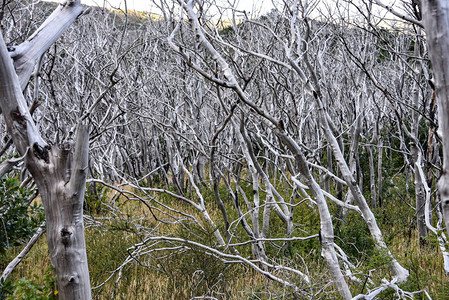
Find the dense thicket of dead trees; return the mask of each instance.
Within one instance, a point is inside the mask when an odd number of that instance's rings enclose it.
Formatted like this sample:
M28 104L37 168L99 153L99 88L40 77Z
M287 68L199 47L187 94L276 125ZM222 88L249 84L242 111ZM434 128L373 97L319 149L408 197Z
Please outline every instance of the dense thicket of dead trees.
M445 61L437 65L443 69L429 69L429 59L443 58L432 34L440 29L429 29L427 46L421 22L421 9L412 2L401 10L389 10L400 19L388 20L382 1L336 1L337 8L331 14L317 1L285 1L263 16L254 19L230 6L219 15L210 1L156 1L160 9L158 15L137 16L127 11L112 12L96 10L78 19L55 44L48 42L34 58L38 65L32 81L27 84L34 68L21 63L22 48L27 51L26 37L36 29L21 22L16 27L7 25L15 19L6 15L2 27L5 40L2 70L9 70L11 77L5 78L0 90L6 97L2 98L2 117L17 151L22 155L46 206L48 239L81 226L80 201L76 206L76 226L65 222L75 216L65 216L56 231L51 229L52 210L66 211L49 203L61 184L68 182L71 188L64 191L65 197L82 199L85 171L90 195L97 195L107 188L115 195L100 206L118 220L130 217L119 209L119 197L141 202L151 222L131 217L140 241L128 250L129 256L107 280L120 280L123 266L136 262L144 268L146 259L164 257L170 250L197 248L230 264L242 264L287 288L290 297L313 298L324 290L346 299L365 297L370 300L390 287L399 295L410 296L419 291L404 291L398 285L408 280L409 272L397 259L378 223L375 212L388 204L387 188L394 190L412 210L412 228L416 228L422 247L426 247L429 234L438 238L447 273L449 269L443 219L448 220L444 178L445 133L444 92ZM342 243L341 228L354 218L369 232L373 253L385 259L387 265L360 275L364 260L347 254L353 246ZM313 242L319 249L327 271L319 276L310 270L305 260L289 257L292 247ZM192 232L178 237L161 224L181 225ZM69 148L57 147L75 139L73 167L67 167ZM190 227L199 228L214 238L212 243L202 242ZM54 258L57 274L65 280L67 269ZM58 7L62 11L76 6L75 18L83 11L76 2ZM448 12L444 4L435 10L425 1L424 10ZM31 118L26 101L39 107ZM424 29L437 26L424 18ZM97 218L93 224L109 222L109 218ZM6 82L15 82L12 95ZM442 202L436 194L438 179ZM16 70L11 69L10 56L14 59ZM59 178L42 176L46 171ZM85 159L89 143L90 160ZM56 168L53 174L46 164ZM437 133L438 123L443 133Z

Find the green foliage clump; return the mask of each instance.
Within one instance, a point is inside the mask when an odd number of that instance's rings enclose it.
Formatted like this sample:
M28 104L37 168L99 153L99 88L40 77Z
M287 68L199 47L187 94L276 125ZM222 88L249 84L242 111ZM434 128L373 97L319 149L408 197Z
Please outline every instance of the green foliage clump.
M108 196L110 189L103 186L103 185L94 182L87 184L86 193L85 192L84 203L83 208L86 213L95 214L100 214L102 209L102 205L106 200Z
M233 34L234 34L234 28L231 26L225 26L225 28L224 26L220 32L220 34L225 36L229 36Z
M0 180L0 268L4 265L3 259L5 256L8 248L21 245L26 240L33 235L38 227L44 221L44 212L42 206L37 204L36 202L30 205L29 198L32 192L25 188L21 188L18 177L5 177ZM15 283L8 281L0 283L0 299L5 299L6 296L11 294L15 287ZM39 298L19 298L15 297L9 299L41 299ZM26 285L23 282L21 284Z
M58 292L55 288L55 276L52 267L49 267L41 279L36 275L31 279L25 277L18 280L11 287L13 291L10 295L5 298L7 300L50 300L57 299Z
M7 177L0 180L0 257L4 256L7 248L20 245L26 239L33 235L38 227L44 220L44 213L41 205L39 205L35 202L30 205L28 200L32 192L25 188L21 188L19 179L16 177Z
M374 242L369 231L368 227L364 221L359 215L350 212L347 217L346 221L338 228L339 231L337 236L340 237L335 241L338 243L348 256L353 257L360 259L363 257L369 257L373 256L375 251Z

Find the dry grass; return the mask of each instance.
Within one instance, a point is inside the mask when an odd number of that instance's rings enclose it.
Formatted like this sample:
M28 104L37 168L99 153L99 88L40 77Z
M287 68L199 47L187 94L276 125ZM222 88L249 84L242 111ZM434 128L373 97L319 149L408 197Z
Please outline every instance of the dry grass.
M189 270L188 265L184 262L182 271L175 270L178 262L174 261L164 268L155 269L143 267L134 262L131 263L124 268L121 280L117 282L118 274L116 274L101 288L93 290L93 296L98 299L189 299L194 296L203 296L195 293L209 290L210 294L220 298L220 293L224 294L226 299L243 299L245 295L255 293L265 288L269 282L264 276L242 267L225 267L223 271L235 271L235 273L226 274L216 280L215 284L204 284L202 289L196 287L200 281L193 268ZM128 256L126 249L139 241L131 223L135 222L149 227L158 225L158 231L166 235L175 235L186 226L179 224L170 224L158 223L145 205L139 201L120 196L115 202L123 213L122 218L117 224L113 224L117 219L106 225L107 228L86 228L86 240L92 286L98 286L110 276L110 272L117 268ZM44 234L24 260L17 268L10 279L14 280L24 277L32 278L34 276L42 278L46 270L50 267L50 263L45 235ZM208 227L202 220L201 213L190 205L175 199L165 200L174 209L191 215L201 222L201 226ZM181 217L172 211L159 207L153 210L154 215L159 219L173 220L168 214ZM207 203L207 209L212 219L220 219L220 212L216 207L215 203ZM5 261L12 259L21 249L16 247L10 251ZM157 267L160 262L156 257L153 261L149 260L148 264ZM115 192L110 190L106 195L111 199ZM202 259L201 254L190 259ZM132 191L129 187L121 187L125 190ZM130 223L126 224L126 217Z
M195 277L190 274L185 274L185 279L184 284L178 284L174 286L170 281L171 279L168 275L152 269L144 268L134 263L125 268L123 278L116 284L117 275L114 277L100 289L93 290L94 299L176 299L189 299L194 296L192 286ZM88 255L91 272L91 281L93 286L103 281L114 268L112 265L118 265L125 256L123 253L110 258L110 255L117 254L117 251L112 251L112 247L119 248L123 248L121 242L114 244L110 236L104 236L103 247L99 247L92 240L97 240L102 235L92 230L86 230L86 238L88 242ZM50 262L48 254L48 249L45 236L42 237L23 261L16 269L11 277L14 280L24 277L32 278L34 275L38 278L42 278L45 272L50 266ZM259 274L246 270L246 272L239 272L226 283L226 295L225 299L243 299L247 295L257 292L265 287L268 283L267 279ZM102 261L93 261L94 257L102 256ZM16 251L10 251L9 259L14 256ZM104 242L110 242L110 247L105 247Z
M276 293L288 295L288 291L259 274L244 266L218 266L220 262L203 253L192 251L192 255L185 257L176 254L169 259L163 259L156 257L147 257L145 263L150 267L143 267L133 261L123 269L121 281L116 282L119 274L115 274L102 288L92 290L95 299L189 299L195 296L208 295L223 299L266 299L277 298ZM157 227L160 234L178 236L185 233L186 227L180 224L164 224L157 221L142 202L120 196L115 203L123 213L120 218L105 223L106 227L86 228L86 239L92 286L97 286L107 279L113 270L120 266L128 255L126 249L140 241L137 227L133 226L133 222L148 227ZM410 240L403 235L397 235L390 243L393 254L403 266L410 270L410 280L401 287L411 292L425 288L435 299L449 299L449 287L447 278L443 270L442 257L439 248L430 244L424 248L420 247L415 231ZM50 265L45 237L43 236L25 259L13 273L12 280L36 274L40 279ZM309 266L310 275L317 286L310 287L310 291L315 291L317 297L331 299L337 296L331 283L322 290L329 278L322 261L316 260L318 249L311 254L303 256ZM201 213L190 205L178 200L166 197L158 196L158 200L163 201L172 208L190 214L200 221L202 226L208 227L202 220ZM217 275L220 271L223 275L213 277L207 282L199 277L195 270L206 270L210 268L218 268ZM214 201L206 201L207 210L213 220L221 220L221 214ZM159 206L159 210L152 209L158 219L169 219L167 213L177 215ZM384 276L388 278L388 271L386 266L384 271L378 271L378 279ZM13 258L20 249L12 249L8 255L8 259ZM353 285L354 294L360 292L360 286ZM200 226L191 225L190 230L197 234L194 230ZM299 257L297 262L292 261L288 263L302 265ZM107 197L112 198L114 191L108 191ZM296 282L301 282L297 279L290 278ZM125 187L129 192L133 190ZM105 209L102 214L107 214Z
M443 257L441 251L436 243L437 242L430 242L426 245L423 246L419 244L418 234L416 230L413 230L410 239L403 236L399 236L394 239L392 243L392 250L395 256L402 265L410 271L409 282L405 284L406 288L408 286L412 287L416 290L420 290L425 289L432 295L434 299L449 299L449 278L444 272ZM432 241L433 239L432 233L429 233L429 237Z

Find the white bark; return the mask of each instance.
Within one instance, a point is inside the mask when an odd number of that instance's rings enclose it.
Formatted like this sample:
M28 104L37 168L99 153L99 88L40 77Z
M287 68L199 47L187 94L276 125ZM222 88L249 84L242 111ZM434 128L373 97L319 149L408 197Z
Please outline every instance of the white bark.
M310 86L307 89L314 98L317 106L321 125L326 136L328 142L333 151L334 157L345 181L360 210L374 240L376 247L384 253L391 261L391 266L394 274L398 279L399 282L405 282L409 276L409 272L399 264L399 263L393 256L385 243L381 232L374 215L368 205L366 200L359 187L343 155L340 147L336 138L332 132L328 121L327 114L322 101L318 83L315 75L311 76L316 89L312 85L309 80L305 80L305 76L304 72L292 57L292 47L289 47L285 46L287 56L292 68L296 71L299 78L306 86ZM314 75L314 70L308 61L306 53L304 56L304 60L310 72Z
M62 299L91 299L91 294L84 236L83 213L82 209L87 171L88 151L88 131L86 126L79 125L75 142L73 158L71 149L66 146L62 149L55 146L49 146L42 138L38 131L30 114L22 92L34 68L35 62L82 12L79 1L71 1L59 6L56 10L29 40L15 49L14 54L17 74L2 36L0 36L0 104L6 125L16 147L20 154L25 156L26 166L32 175L39 190L46 214L47 236L51 261L55 268L59 294Z
M24 157L20 157L20 158L11 159L7 159L0 163L0 178L7 173L15 166L24 160Z
M378 226L374 215L369 207L365 198L351 173L341 152L337 141L335 137L328 126L326 118L322 115L321 119L327 139L331 146L334 152L335 159L346 182L358 206L362 212L362 215L368 227L378 249L390 258L393 271L399 282L405 282L409 275L409 271L402 267L399 263L393 256L384 241L382 233ZM320 102L320 113L324 115L324 109Z
M13 47L14 50L9 53L14 60L14 66L19 77L21 90L23 90L28 83L37 62L40 58L79 16L83 13L83 9L80 5L80 0L72 0L68 1L61 1L61 2L56 9L36 31L24 42L16 47Z
M421 162L421 150L419 146L419 128L421 117L419 112L420 88L418 84L420 71L420 64L416 62L415 73L415 80L413 83L412 122L410 132L411 136L410 147L412 154L412 158L414 162L415 190L416 213L416 217L419 239L422 244L427 234L427 227L426 227L424 207L426 203L426 198L424 188L424 183L426 178L419 175L419 170ZM415 38L414 53L416 57L421 57L420 49L421 41L420 36ZM421 34L419 30L417 34Z
M371 202L371 207L375 209L377 206L376 186L375 181L375 170L373 152L373 147L368 145L367 149L369 157L369 162L370 182Z
M321 189L314 179L309 169L305 158L299 146L289 137L285 133L279 132L279 137L286 145L294 155L301 173L305 178L313 196L317 203L320 214L320 218L321 228L320 233L322 249L322 256L326 262L334 282L338 289L341 296L345 299L351 299L352 295L341 271L334 246L334 236L332 220L324 195Z
M449 253L446 248L447 242L446 234L443 232L439 226L440 234L438 231L432 224L430 218L432 215L430 211L431 201L431 192L430 188L426 182L424 172L421 166L421 156L420 154L415 164L415 168L417 171L416 176L418 176L418 180L421 182L425 199L425 205L424 212L425 224L428 229L437 236L438 243L443 256L443 263L444 271L449 277Z
M378 204L380 208L381 207L383 203L383 174L382 170L383 162L383 151L384 153L383 145L383 140L381 136L379 134L378 139L378 143L377 147L378 151L377 170L377 206Z
M449 58L447 54L449 47L449 2L445 0L422 0L422 13L424 26L429 47L429 56L432 63L432 68L434 76L436 94L438 102L438 112L439 128L438 133L442 139L443 151L443 172L438 184L439 191L446 230L449 232L449 135L448 137L449 129Z
M345 299L351 299L352 295L340 269L337 256L334 247L333 237L334 238L332 221L327 204L321 189L314 179L308 167L306 159L297 143L283 131L277 130L276 133L282 141L294 154L298 164L300 171L307 179L307 183L310 188L317 202L320 213L321 227L321 233L322 255L327 264L333 280L341 296ZM195 31L200 38L203 45L211 54L218 63L227 81L226 86L232 87L239 97L241 101L253 109L262 117L267 120L277 128L282 127L276 119L249 99L239 84L229 66L223 58L206 38L202 30L197 17L192 8L193 1L186 2L179 0L180 3L191 18ZM168 39L172 47L179 52L183 51L175 46L172 41L177 28Z
M207 222L211 226L213 230L213 234L214 234L218 242L222 246L226 244L225 240L223 238L219 229L211 218L206 209L204 199L197 185L195 184L193 176L182 163L182 167L184 171L188 176L195 191L199 199L199 204L198 204L200 212L201 212L204 218Z

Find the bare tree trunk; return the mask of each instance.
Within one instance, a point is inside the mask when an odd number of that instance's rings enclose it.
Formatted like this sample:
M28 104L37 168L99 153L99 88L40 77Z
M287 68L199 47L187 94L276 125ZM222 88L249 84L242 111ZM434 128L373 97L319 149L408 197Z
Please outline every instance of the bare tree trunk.
M402 267L399 263L393 256L388 248L375 218L367 203L348 166L345 161L337 142L330 129L326 118L324 108L318 96L316 98L319 109L322 125L329 143L333 148L335 159L346 182L358 206L363 213L363 217L369 229L375 243L376 247L389 257L393 272L397 277L399 282L405 282L409 275L409 271Z
M439 134L442 138L443 152L443 172L438 184L441 199L441 203L446 229L449 233L449 139L448 135L449 129L449 58L446 53L449 48L449 2L446 0L423 0L422 5L423 13L422 13L429 49L429 54L432 65L435 83L435 87L438 103Z
M383 203L383 191L382 187L383 183L382 169L383 157L383 140L381 136L379 134L378 147L377 145L378 150L378 154L377 175L377 190L378 188L377 197L377 203L379 207L382 207Z
M27 160L28 167L36 182L44 205L47 227L47 239L51 261L55 268L57 279L58 289L61 299L91 299L91 293L84 232L83 215L83 203L88 165L88 131L87 126L81 125L78 129L74 148L73 161L71 161L71 149L61 149L53 146L48 152L48 163L44 164L39 158L29 154Z
M412 122L410 131L411 137L410 146L414 167L415 187L416 217L419 240L421 244L424 243L427 235L427 228L425 220L425 214L426 194L424 190L424 181L425 179L418 175L418 164L422 161L417 157L421 157L421 150L419 147L419 126L421 119L419 109L420 89L418 85L420 74L422 71L418 61L415 64L415 80L413 84ZM415 57L421 57L420 49L421 43L420 35L421 31L419 27L418 35L416 38L414 48L414 53Z
M417 176L418 172L418 167L416 166L417 160L415 160L414 168L415 178L415 189L416 211L416 217L418 232L419 240L421 244L424 243L425 239L427 235L427 227L425 221L425 200L426 202L425 195L423 178L421 176Z
M38 131L30 114L25 100L22 91L26 85L38 59L82 12L79 1L68 1L59 5L55 11L27 41L13 49L13 53L9 52L0 34L0 105L8 131L19 153L25 156L25 162L36 183L45 209L47 228L47 237L51 261L55 268L60 299L91 299L91 292L84 235L83 214L83 203L88 165L88 127L79 123L73 154L70 146L65 145L61 147L51 146L44 141ZM15 59L15 70L11 56Z
M333 169L332 166L333 163L332 158L332 151L331 147L327 146L326 149L327 167L327 168L331 173ZM324 189L326 192L330 192L330 181L331 177L327 174L325 175L324 176L324 181L323 186L324 184Z
M318 206L320 218L320 239L322 247L322 251L321 254L326 262L335 285L338 289L341 296L345 299L349 299L353 298L339 266L338 260L334 246L334 234L332 220L323 192L316 182L312 175L302 152L297 143L283 132L278 131L277 133L279 137L283 142L293 153L299 170L306 179L311 192L313 194Z
M348 166L352 175L356 180L357 176L357 164L359 153L358 149L359 145L360 136L362 129L362 115L360 114L361 108L361 101L362 103L361 97L363 96L359 96L358 102L356 106L356 116L355 127L352 134L352 141L349 153L349 164ZM349 189L345 201L347 204L354 204L354 197ZM346 221L348 210L343 208L342 211L342 219Z
M309 70L312 74L311 78L315 86L314 86L306 79L304 71L300 67L292 58L289 52L287 55L290 64L297 74L299 79L304 82L306 86L306 90L311 91L318 109L318 114L320 122L329 144L332 148L335 160L348 187L358 206L362 212L362 216L369 229L377 248L381 251L389 258L393 273L397 278L399 282L405 282L409 275L409 271L402 267L396 259L395 259L385 243L382 233L378 225L374 215L368 205L366 200L351 171L344 157L338 142L330 127L326 110L323 104L322 97L317 78L314 74L313 68L309 63L307 55L304 55L304 60Z
M371 206L374 210L377 206L377 198L376 191L375 174L375 170L373 152L372 146L368 146L370 147L367 147L369 157L370 181L371 202Z

